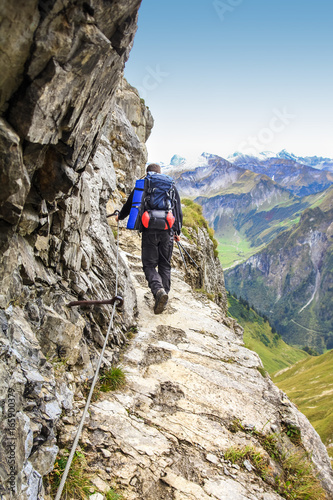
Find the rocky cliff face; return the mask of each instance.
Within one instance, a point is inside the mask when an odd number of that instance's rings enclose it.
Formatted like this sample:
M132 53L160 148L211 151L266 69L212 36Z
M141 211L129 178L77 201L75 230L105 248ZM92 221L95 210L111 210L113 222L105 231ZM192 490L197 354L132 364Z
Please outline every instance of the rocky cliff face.
M106 206L112 196L115 204L122 198L116 187L122 182L113 166L113 160L121 168L117 147L110 145L118 139L116 124L123 121L121 107L116 104L122 73L135 33L139 1L107 3L101 0L92 3L72 1L1 3L1 37L7 41L1 60L1 87L0 158L2 186L0 204L1 248L0 274L1 278L0 307L1 330L0 350L1 410L0 495L16 490L17 498L42 499L42 476L52 469L57 452L56 426L62 411L73 409L73 397L79 382L91 377L98 347L102 344L110 313L107 307L79 312L65 307L72 298L111 298L115 289L115 252L114 237L106 219ZM126 339L124 332L133 324L136 310L136 296L125 264L120 261L119 292L127 297L123 312L117 316L107 363L117 358L119 349ZM149 136L152 120L145 108L141 119L138 115L139 138L128 120L126 143L132 154L129 179L144 168L146 160L144 145L139 147L141 135ZM55 375L59 364L66 368L61 377ZM143 109L139 99L137 109Z
M175 244L174 260L176 265L181 268L186 265L184 279L193 289L211 298L214 302L220 306L225 321L230 321L227 317L227 299L224 281L224 276L220 261L215 254L213 241L204 227L195 229L188 227L187 231L189 238L182 237L182 247L179 251ZM190 257L185 253L188 252Z
M154 123L152 115L140 97L136 89L129 85L125 79L122 79L119 87L116 92L114 105L104 130L107 134L112 148L112 159L114 167L116 171L119 190L125 195L134 185L136 179L144 174L144 167L147 161L147 152L145 143L149 136Z
M9 187L1 200L1 215L4 231L6 223L17 224L21 218L23 207L28 203L35 206L44 199L51 205L71 190L98 144L104 124L109 113L125 62L131 48L136 29L137 13L140 0L107 3L102 0L89 2L67 0L46 2L31 0L17 4L2 2L1 14L3 19L1 27L5 50L1 59L2 90L1 95L1 108L6 122L2 122L2 157L7 164L3 172L2 181L8 183ZM6 153L9 149L12 158L6 160Z

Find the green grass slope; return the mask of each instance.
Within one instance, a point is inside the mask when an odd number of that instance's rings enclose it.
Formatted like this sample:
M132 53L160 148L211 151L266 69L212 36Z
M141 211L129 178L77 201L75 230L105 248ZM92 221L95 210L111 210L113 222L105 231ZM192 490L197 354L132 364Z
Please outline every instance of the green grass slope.
M228 267L231 267L244 261L252 255L258 252L282 232L299 223L302 211L308 206L308 202L294 201L288 201L280 204L266 210L262 207L257 210L251 210L247 213L240 215L234 216L233 223L238 228L232 227L233 235L227 224L223 220L220 230L215 232L220 244L219 251L220 251L222 266L224 261L224 254L228 254ZM241 244L235 245L237 238ZM247 251L242 251L245 247Z
M323 442L328 448L329 455L333 458L333 447L330 447L333 443L333 349L320 356L311 357L298 363L297 365L286 369L277 373L272 377L277 386L284 391L297 406L300 411L307 416L313 426L317 431Z
M309 196L305 198L308 203L310 208L314 208L318 205L320 207L322 211L326 212L332 209L333 207L333 186L332 186L327 189L326 190L316 194L312 195Z
M245 239L242 234L233 229L233 237L224 236L226 237L217 237L218 245L218 252L220 261L224 271L240 263L245 261L249 258L254 254L261 250L262 247L252 247L250 242Z
M244 328L244 342L246 347L254 351L259 355L266 370L270 374L282 369L289 367L294 364L309 357L306 352L288 345L282 339L271 327L268 321L259 315L245 304L240 302L228 293L229 315L236 319L240 325Z

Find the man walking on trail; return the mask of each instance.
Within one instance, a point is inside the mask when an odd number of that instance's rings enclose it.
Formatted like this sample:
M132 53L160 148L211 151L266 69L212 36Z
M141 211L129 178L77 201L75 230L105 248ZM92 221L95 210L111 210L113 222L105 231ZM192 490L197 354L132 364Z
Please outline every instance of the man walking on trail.
M141 224L142 232L142 260L143 270L149 286L155 298L154 313L158 314L162 313L166 306L168 301L168 294L170 290L171 280L171 260L173 249L173 241L179 241L183 218L179 193L173 184L173 202L172 213L175 219L171 227L167 221L164 229L156 229L150 228ZM133 190L117 216L116 221L125 219L130 213L132 205L134 190ZM150 178L154 174L161 174L161 169L159 165L155 164L151 164L147 166L147 173Z

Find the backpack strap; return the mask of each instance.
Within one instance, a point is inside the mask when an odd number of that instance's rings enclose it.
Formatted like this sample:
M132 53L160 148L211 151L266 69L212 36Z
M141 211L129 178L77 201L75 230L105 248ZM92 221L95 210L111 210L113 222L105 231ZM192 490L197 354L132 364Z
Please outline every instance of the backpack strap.
M148 208L151 195L152 191L150 179L148 175L145 177L144 190L143 197L142 212L144 212Z
M175 205L175 197L174 182L171 187L167 193L168 199L169 202L170 200L170 205L169 209L172 210L174 209Z

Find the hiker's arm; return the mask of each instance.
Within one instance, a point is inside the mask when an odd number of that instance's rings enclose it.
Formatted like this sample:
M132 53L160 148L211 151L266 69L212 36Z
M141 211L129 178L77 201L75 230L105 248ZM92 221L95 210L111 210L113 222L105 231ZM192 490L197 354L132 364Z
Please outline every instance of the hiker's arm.
M134 190L133 190L117 216L115 218L116 221L122 220L126 218L129 214L131 209L133 197Z

